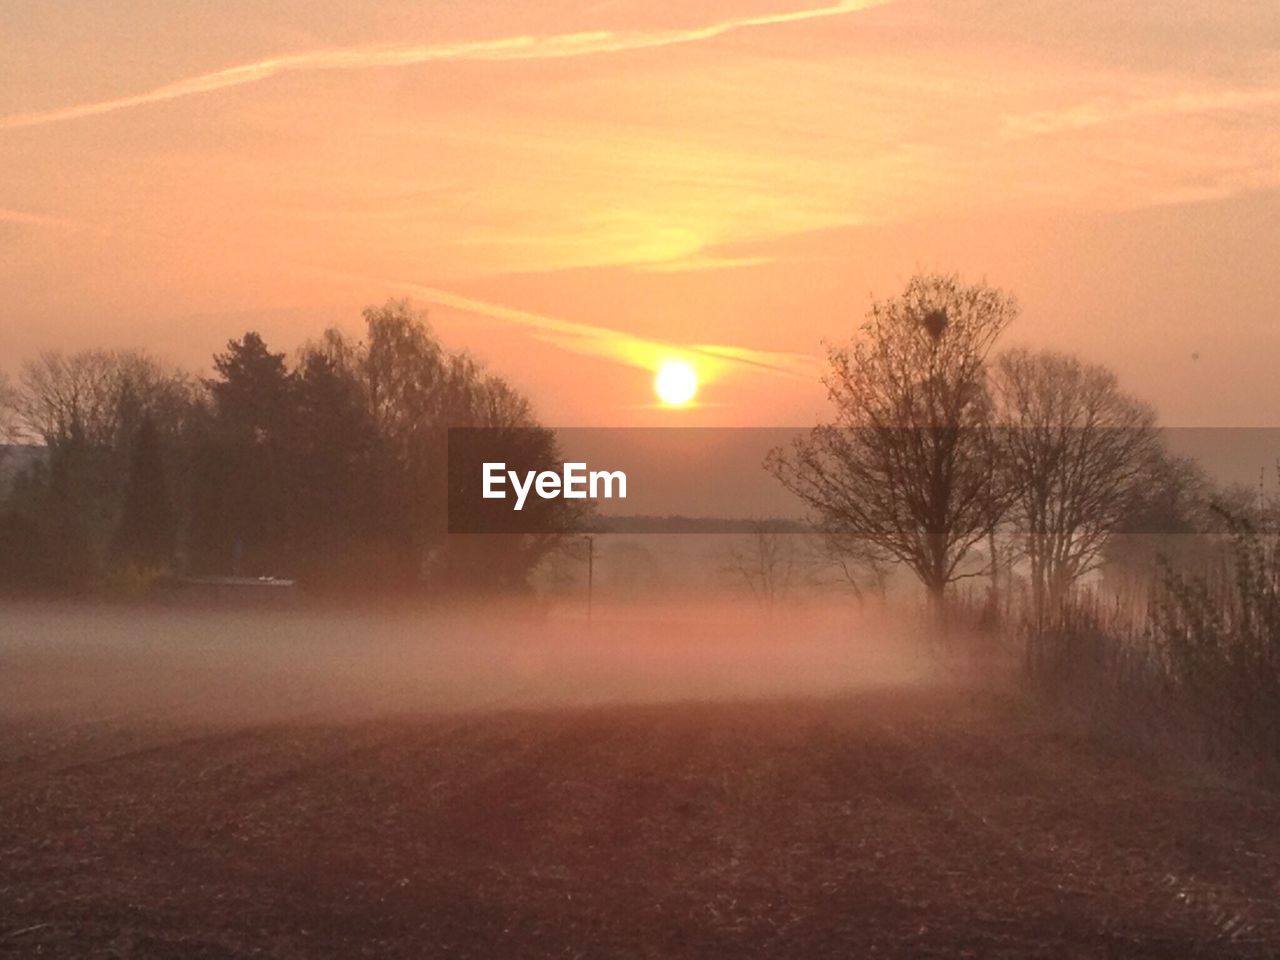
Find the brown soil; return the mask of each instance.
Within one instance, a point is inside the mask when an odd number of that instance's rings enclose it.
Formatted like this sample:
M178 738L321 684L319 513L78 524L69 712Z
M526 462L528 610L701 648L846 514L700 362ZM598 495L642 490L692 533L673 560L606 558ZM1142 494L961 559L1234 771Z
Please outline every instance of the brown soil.
M1276 957L1280 951L1280 800L1263 794L1192 782L1050 732L1014 703L953 691L896 689L822 700L610 707L204 727L118 719L0 720L0 956L190 958L821 957L1080 958Z

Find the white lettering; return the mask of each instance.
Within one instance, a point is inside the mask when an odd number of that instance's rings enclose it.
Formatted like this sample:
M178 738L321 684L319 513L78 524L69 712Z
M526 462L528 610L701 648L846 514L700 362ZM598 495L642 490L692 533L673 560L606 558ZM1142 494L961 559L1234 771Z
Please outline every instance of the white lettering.
M521 485L519 475L514 471L507 471L513 487L516 491L517 497L514 509L517 511L521 511L530 490L534 483L535 475L533 471L528 471L525 476L525 483Z
M505 481L505 463L500 462L496 463L487 462L483 463L483 490L482 497L486 499L505 499L506 495L504 491L496 489L494 485L502 485Z
M553 499L561 490L561 476L551 471L543 471L537 475L536 488L539 497L546 499Z
M487 499L507 499L507 493L505 488L508 483L515 492L514 510L521 512L530 493L535 491L539 498L546 500L562 497L568 499L627 498L627 481L624 471L588 471L585 462L570 462L563 464L560 474L552 470L520 472L506 469L504 462L484 462L483 467L482 498Z
M589 478L590 484L590 495L594 500L602 496L607 499L614 497L613 484L616 479L619 486L618 498L626 499L626 474L621 471L592 471ZM597 485L598 481L604 481L604 494L597 493Z
M563 496L567 499L584 499L587 495L587 489L586 464L579 462L565 462L564 467L564 475Z

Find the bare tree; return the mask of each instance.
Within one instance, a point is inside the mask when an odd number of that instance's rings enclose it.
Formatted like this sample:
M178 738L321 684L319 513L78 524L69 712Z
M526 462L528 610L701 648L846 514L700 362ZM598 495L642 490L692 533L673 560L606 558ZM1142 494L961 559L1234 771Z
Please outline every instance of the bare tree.
M1243 504L1256 499L1257 490L1236 491L1224 497L1200 463L1189 457L1171 455L1166 450L1143 466L1142 474L1115 533L1103 546L1102 581L1114 595L1145 617L1153 588L1161 578L1162 566L1186 570L1206 567L1222 545L1219 537L1212 534L1223 532L1221 517L1215 514L1214 504L1223 504L1234 513Z
M12 403L21 429L26 436L53 445L75 433L89 446L100 448L127 448L144 415L150 416L160 428L176 427L189 411L194 385L190 377L138 351L89 350L71 354L50 351L23 365Z
M1001 436L1005 463L1014 495L1010 518L1016 528L1020 552L1028 561L1033 602L1038 615L1057 605L1077 581L1100 566L1107 541L1132 510L1161 448L1152 408L1122 392L1112 371L1057 352L1017 350L1002 355L993 367L993 391L1003 429Z
M0 445L12 443L18 436L18 415L16 406L17 396L8 377L4 372L0 370Z
M818 550L825 569L833 569L838 573L839 581L850 588L860 603L869 591L883 602L886 596L892 558L876 541L857 536L838 533L827 533L822 536Z
M767 606L772 606L787 595L794 587L802 565L802 558L795 534L787 531L784 524L771 520L760 520L752 523L750 532L743 535L727 549L727 570L738 579L750 593Z
M5 463L10 457L10 445L19 439L18 416L16 408L16 396L8 376L0 370L0 497L4 494L6 484L5 479Z
M1018 312L1011 296L985 285L966 285L954 276L929 275L912 278L902 296L874 304L858 338L849 348L829 351L831 373L824 379L836 416L793 444L791 450L773 450L765 466L814 511L823 529L876 542L888 555L908 566L926 587L932 606L940 612L946 585L963 575L958 568L973 546L986 537L1001 517L1005 501L991 466L996 453L984 363L997 337Z

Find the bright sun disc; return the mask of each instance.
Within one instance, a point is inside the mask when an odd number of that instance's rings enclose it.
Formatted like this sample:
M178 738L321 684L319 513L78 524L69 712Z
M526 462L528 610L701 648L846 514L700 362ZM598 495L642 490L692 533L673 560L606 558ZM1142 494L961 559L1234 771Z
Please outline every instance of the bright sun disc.
M663 403L670 406L680 406L689 402L696 394L698 385L696 372L689 363L679 360L669 360L662 363L655 377L654 386L656 394Z

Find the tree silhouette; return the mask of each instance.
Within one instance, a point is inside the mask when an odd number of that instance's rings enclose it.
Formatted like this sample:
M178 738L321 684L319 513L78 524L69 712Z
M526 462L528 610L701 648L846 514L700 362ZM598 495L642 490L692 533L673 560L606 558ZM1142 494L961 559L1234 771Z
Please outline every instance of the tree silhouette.
M401 301L365 311L365 338L353 339L331 330L301 350L294 365L250 331L213 357L214 376L198 382L139 353L90 351L69 355L50 353L25 366L13 389L0 380L0 429L14 419L23 437L44 440L44 449L9 485L0 540L26 559L0 571L11 582L32 580L5 571L48 571L33 579L70 588L92 582L105 562L164 567L177 555L196 572L300 577L319 590L397 592L435 587L521 588L561 533L574 529L579 505L549 505L536 534L516 530L470 539L448 536L448 434L452 427L485 428L504 440L509 460L539 469L559 465L554 434L538 424L526 397L464 353L446 351L420 313Z
M992 467L997 455L984 363L996 339L1017 313L1016 301L999 290L982 285L966 285L954 276L914 276L900 297L875 303L852 346L829 351L831 370L825 380L835 417L795 442L790 450L773 450L765 466L812 509L824 530L872 543L917 574L938 612L946 586L961 575L960 566L971 548L989 534L1005 510L1006 496Z
M159 434L150 415L144 415L135 437L120 519L115 536L114 553L117 562L146 568L167 566L172 558L175 522L173 508L165 477Z
M1141 501L1153 465L1162 450L1152 408L1122 392L1113 372L1060 353L1017 349L1004 354L995 362L992 380L1000 418L1003 459L1013 493L1010 516L1021 555L1028 560L1034 610L1040 615L1057 606L1076 582L1100 566L1106 543Z
M258 334L250 331L214 358L215 377L205 381L211 401L196 448L193 535L204 566L248 574L278 574L283 557L281 551L290 495L286 481L285 444L291 413L293 383L282 353L272 353Z

